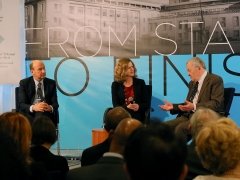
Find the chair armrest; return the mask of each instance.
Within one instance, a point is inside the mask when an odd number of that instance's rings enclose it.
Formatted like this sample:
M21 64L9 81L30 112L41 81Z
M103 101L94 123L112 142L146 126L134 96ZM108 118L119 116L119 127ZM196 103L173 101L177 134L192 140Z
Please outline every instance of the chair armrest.
M154 110L154 109L150 107L151 108L148 108L145 112L145 118L143 123L146 127L147 124L149 124L150 116L150 112L153 112Z
M224 117L228 117L229 114L231 114L224 111L219 111L218 114L219 112L220 116Z

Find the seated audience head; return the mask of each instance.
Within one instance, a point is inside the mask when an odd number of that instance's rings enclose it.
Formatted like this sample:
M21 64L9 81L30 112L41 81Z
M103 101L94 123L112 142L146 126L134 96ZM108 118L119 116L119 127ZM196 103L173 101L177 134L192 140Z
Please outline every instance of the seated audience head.
M113 139L112 139L109 152L114 152L116 153L123 154L126 143L128 138L133 131L138 128L144 125L139 121L135 119L131 118L125 118L119 123L114 133Z
M196 139L196 149L199 156L205 168L211 171L215 175L219 176L228 174L233 175L236 173L240 174L239 169L240 171L240 136L239 129L235 122L228 118L220 118L219 120L206 124L203 128L199 133Z
M134 77L138 77L137 76L136 74L137 70L134 63L128 58L120 58L117 62L116 67L115 65L114 77L115 81L120 82L124 82L126 79L128 67L129 63L132 63L134 70Z
M186 167L185 162L187 155L187 146L184 140L174 134L174 133L168 125L161 123L153 123L146 127L142 127L137 129L132 133L128 139L125 149L124 156L126 164L125 163L125 168L131 179L132 180L155 180L159 179L170 180L180 180L185 178L187 171L187 165Z
M217 113L210 109L201 107L202 108L198 108L194 114L192 116L190 120L190 132L191 130L193 140L197 139L196 138L196 137L203 126L207 123L213 121L215 121L221 117L217 114Z
M56 130L54 125L50 118L49 118L45 116L38 116L34 121L32 125L32 142L31 140L32 145L40 146L41 145L46 144L50 145L50 147L56 142L57 138Z
M124 108L120 107L116 107L112 109L111 109L107 114L105 119L103 120L105 121L104 123L104 127L108 133L111 129L112 130L114 131L119 123L124 119L127 118L131 118L131 116Z
M3 180L18 180L27 179L29 173L28 166L28 165L25 160L22 156L18 148L14 142L12 137L11 137L6 133L8 132L2 132L2 130L0 130L0 143L1 141L0 152L1 157L0 160L0 179Z
M23 157L26 161L27 163L31 163L30 156L29 157L30 149L30 143L32 135L31 127L29 122L27 118L21 114L19 113L9 112L7 112L0 115L0 128L2 131L7 133L13 139L15 143L19 148Z

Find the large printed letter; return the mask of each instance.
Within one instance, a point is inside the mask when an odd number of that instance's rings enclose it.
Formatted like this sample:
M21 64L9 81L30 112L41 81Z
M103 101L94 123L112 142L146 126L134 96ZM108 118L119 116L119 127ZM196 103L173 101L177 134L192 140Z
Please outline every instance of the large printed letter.
M52 28L48 28L48 58L49 56L49 46L52 45L59 45L67 57L70 57L68 55L62 47L61 44L64 44L66 41L67 43L67 41L69 38L69 33L65 28L59 27L50 27ZM67 33L67 38L64 42L60 43L50 43L49 36L49 30L51 29L62 29L66 31Z
M156 49L155 51L156 53L161 55L166 56L171 55L175 53L177 49L177 43L174 41L170 39L166 38L164 38L158 35L157 32L158 27L160 27L162 25L166 24L176 27L174 24L168 23L162 23L158 25L155 30L155 33L157 36L158 37L165 40L173 42L175 45L175 50L170 54L165 54L159 53Z
M67 96L76 96L82 93L87 88L89 81L89 71L87 66L83 60L79 58L66 58L62 59L57 65L54 73L54 79L56 82L57 87L59 91L63 94ZM86 73L86 77L84 86L79 91L75 93L69 93L63 90L60 86L58 80L58 72L59 68L62 64L64 62L69 60L75 60L79 62L84 68ZM77 83L77 78L76 81Z
M164 96L168 95L167 94L167 62L169 63L174 70L182 80L186 86L188 86L188 82L184 79L183 75L180 73L176 67L167 56L164 56Z
M92 57L96 55L100 50L102 46L102 37L99 31L97 31L99 30L92 26L83 26L85 27L81 27L76 33L74 39L74 46L79 55L83 56L84 57L84 55L81 54L78 50L76 46L76 38L79 31L84 28L91 28L95 29L98 33L99 34L101 43L99 49L98 50L94 55L90 56L85 56L86 57Z
M191 24L190 27L190 31L191 35L190 33L191 37L191 54L193 54L193 35L192 31L193 27L192 29L192 24L204 23L202 22L183 22L179 24Z
M238 53L234 54L231 54L229 55L224 59L223 66L226 72L228 72L228 73L233 75L236 76L240 77L240 73L239 72L235 72L231 70L227 67L227 61L229 61L232 57L236 56L240 56L240 54ZM233 95L237 96L240 96L240 93L236 93Z
M127 36L123 43L121 43L121 42L111 27L109 25L109 57L110 55L110 41L111 43L110 34L110 29L112 31L122 46L123 46L126 41L128 38L130 34L133 30L134 28L135 32L134 30L135 44L135 57L136 55L136 26L135 24Z
M30 30L38 29L41 30L44 28L26 28L25 31ZM27 40L25 44L41 44L41 42L37 42L27 43Z
M220 23L219 22L218 20L213 30L211 35L205 48L203 53L204 55L206 50L208 46L208 45L221 44L228 44L230 48L231 49L233 54L234 54L234 52L231 46L231 45L228 40L224 32ZM224 36L227 41L227 43L209 43L213 35L217 25L219 25Z

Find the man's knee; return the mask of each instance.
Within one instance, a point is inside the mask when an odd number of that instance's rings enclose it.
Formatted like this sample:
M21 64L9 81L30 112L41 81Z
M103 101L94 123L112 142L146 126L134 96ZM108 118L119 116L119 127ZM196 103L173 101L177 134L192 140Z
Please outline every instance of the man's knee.
M187 129L188 131L188 128L189 122L183 122L179 124L178 124L175 129L175 133L185 131Z
M188 127L189 123L189 121L181 123L177 126L176 127L174 131L175 133L176 134L183 137L186 141L187 142L192 139L191 133Z

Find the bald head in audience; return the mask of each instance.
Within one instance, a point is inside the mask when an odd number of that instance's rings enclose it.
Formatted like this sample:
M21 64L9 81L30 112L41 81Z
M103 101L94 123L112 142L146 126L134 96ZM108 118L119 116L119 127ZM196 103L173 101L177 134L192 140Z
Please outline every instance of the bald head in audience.
M104 141L94 146L88 148L83 151L81 159L81 166L85 166L94 164L102 157L104 153L109 152L110 144L116 128L119 123L125 118L131 118L131 116L124 108L120 107L116 107L108 111L108 112L104 117L104 127L108 133L108 138Z
M123 154L126 143L128 138L132 132L136 129L140 127L143 127L143 124L138 120L131 118L124 118L119 124L116 129L110 146L110 152L114 152L116 153Z
M124 108L120 107L116 107L112 109L107 113L107 114L104 120L104 128L109 132L111 130L115 130L117 126L120 122L122 120L126 118L131 118L131 116Z
M143 126L141 122L135 119L131 118L126 118L121 121L118 125L113 136L110 147L110 152L108 152L104 153L97 163L90 165L74 169L69 171L67 175L67 180L80 180L78 179L85 180L128 180L128 178L123 168L124 160L122 155L125 147L126 142L131 133L135 130Z

